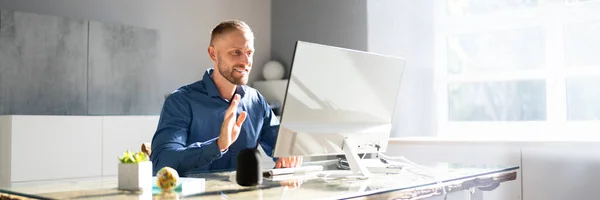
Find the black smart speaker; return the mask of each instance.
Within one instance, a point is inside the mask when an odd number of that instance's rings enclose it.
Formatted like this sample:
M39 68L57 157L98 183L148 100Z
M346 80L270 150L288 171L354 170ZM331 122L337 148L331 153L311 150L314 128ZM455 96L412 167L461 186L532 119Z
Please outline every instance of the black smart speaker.
M263 179L261 167L261 160L260 162L261 155L257 148L248 148L243 150L239 153L237 158L236 175L236 182L241 186L254 186L262 184Z

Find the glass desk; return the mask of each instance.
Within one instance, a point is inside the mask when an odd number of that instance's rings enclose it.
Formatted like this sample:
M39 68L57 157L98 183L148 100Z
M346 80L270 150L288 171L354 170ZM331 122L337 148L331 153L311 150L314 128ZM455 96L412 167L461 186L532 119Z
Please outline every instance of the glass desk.
M338 173L339 171L326 171L301 174L287 177L265 178L262 185L254 187L243 187L235 184L235 172L220 172L195 174L190 177L205 178L205 187L200 192L188 193L172 193L168 194L147 192L138 193L117 190L117 177L89 178L21 183L17 183L4 187L0 187L1 198L67 199L174 199L178 198L193 199L342 199L422 199L454 192L477 189L484 191L494 190L504 182L515 180L517 176L518 166L474 166L451 164L438 164L433 166L427 166L427 171L410 167L406 167L395 174L374 174L370 179L340 178L329 178L322 175L329 172ZM427 174L434 174L437 181L432 178Z

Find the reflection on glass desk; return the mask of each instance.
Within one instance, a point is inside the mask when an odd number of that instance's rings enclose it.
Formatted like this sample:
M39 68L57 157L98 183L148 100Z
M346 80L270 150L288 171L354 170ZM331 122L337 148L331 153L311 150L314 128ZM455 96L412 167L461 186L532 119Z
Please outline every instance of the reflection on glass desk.
M0 194L4 197L25 197L37 199L149 199L175 198L196 199L334 199L372 198L379 199L421 199L460 191L471 190L492 191L503 183L517 179L518 166L497 166L471 167L467 165L445 164L430 165L426 170L407 167L396 174L374 174L370 179L336 178L328 178L325 174L330 172L339 173L339 171L330 171L314 172L285 177L265 178L262 185L255 187L242 187L233 182L235 174L234 172L219 172L196 174L191 176L206 179L205 189L201 192L189 194L153 194L149 192L135 193L117 190L117 177L109 177L65 180L23 183L15 183L6 187L0 187ZM434 174L436 180L427 174Z

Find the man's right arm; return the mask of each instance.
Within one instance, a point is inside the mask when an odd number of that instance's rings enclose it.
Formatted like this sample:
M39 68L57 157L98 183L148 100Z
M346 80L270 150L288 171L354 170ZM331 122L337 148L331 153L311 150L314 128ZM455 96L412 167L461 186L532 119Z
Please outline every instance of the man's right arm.
M217 159L221 158L225 152L221 152L217 144L217 137L204 142L196 142L186 146L192 118L191 107L188 101L186 100L181 91L176 91L167 98L162 109L158 126L156 132L153 137L152 142L151 160L153 163L153 174L156 174L158 170L166 166L173 168L179 172L177 173L183 174L194 168L200 167L208 164Z

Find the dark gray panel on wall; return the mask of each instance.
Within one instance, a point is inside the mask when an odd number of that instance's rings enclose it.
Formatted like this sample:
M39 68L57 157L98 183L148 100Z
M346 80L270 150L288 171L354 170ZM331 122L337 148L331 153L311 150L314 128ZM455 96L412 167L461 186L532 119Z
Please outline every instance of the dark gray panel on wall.
M81 115L86 113L86 77L87 71L86 66L87 56L87 22L83 20L76 20L59 17L48 16L3 10L1 15L0 34L0 71L2 71L0 90L2 97L0 101L0 112L7 114L30 114ZM6 107L9 107L9 113L6 113Z
M12 21L11 12L3 11L5 10L0 10L0 115L10 114L10 110L9 92L8 82L7 78L12 74L9 70L12 68L6 67L11 65L8 61L14 61L14 59L5 59L10 55L9 52L13 52L7 47L13 47L8 45L7 37L2 37L2 35L7 34L8 30L3 29L10 26L2 26L2 24L8 24L9 21Z
M89 106L88 115L119 115L142 114L159 114L165 95L160 93L160 87L158 78L159 56L158 49L159 39L157 31L127 26L90 21L89 34L89 98Z
M271 10L272 11L271 18L271 59L280 61L286 68L288 74L294 51L294 47L297 40L366 51L368 39L367 30L367 1L363 0L329 0L325 1L321 0L279 0L272 1Z

